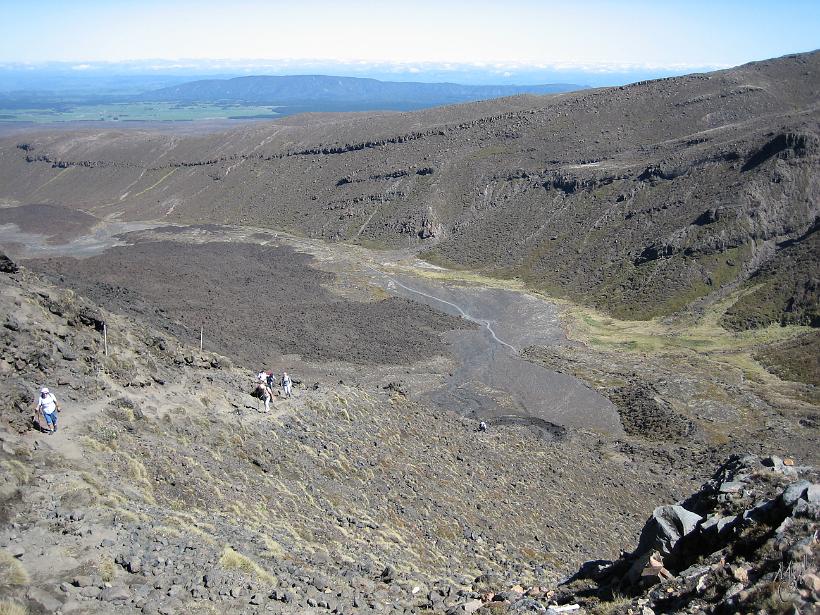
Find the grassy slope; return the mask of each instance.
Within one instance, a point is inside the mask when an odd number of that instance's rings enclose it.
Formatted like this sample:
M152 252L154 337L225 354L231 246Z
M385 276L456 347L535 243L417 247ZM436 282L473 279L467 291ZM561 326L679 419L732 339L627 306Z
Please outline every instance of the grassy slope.
M809 384L820 388L820 331L815 330L811 332L765 347L755 354L756 359L781 378Z
M779 252L754 275L750 281L752 289L728 309L720 323L733 330L762 327L775 323L820 326L820 299L818 295L818 272L820 268L820 235L816 228L803 238L788 245Z

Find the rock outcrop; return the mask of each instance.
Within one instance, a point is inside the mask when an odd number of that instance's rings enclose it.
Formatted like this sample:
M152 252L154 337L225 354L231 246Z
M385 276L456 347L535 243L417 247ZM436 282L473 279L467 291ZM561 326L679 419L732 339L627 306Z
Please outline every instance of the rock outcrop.
M19 270L16 264L4 253L0 252L0 273L7 273L5 274L15 273Z
M594 610L596 602L584 596L596 595L603 605L620 596L617 604L608 606L610 613L681 612L698 613L745 612L784 612L787 608L800 612L813 612L820 603L817 580L820 549L817 533L820 528L820 475L816 468L795 466L795 460L747 455L730 457L698 492L677 504L657 508L644 528L637 549L614 562L589 562L559 590L562 601L579 600Z

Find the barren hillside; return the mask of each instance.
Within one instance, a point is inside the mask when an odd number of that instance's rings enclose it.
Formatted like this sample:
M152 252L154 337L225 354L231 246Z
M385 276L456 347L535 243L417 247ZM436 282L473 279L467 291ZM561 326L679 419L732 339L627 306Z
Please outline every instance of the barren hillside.
M224 133L198 136L119 131L42 134L0 142L0 197L6 204L57 204L127 220L207 221L278 228L300 235L380 246L412 246L436 262L523 278L529 285L579 299L621 316L643 318L670 313L749 276L782 249L792 249L812 236L818 213L818 100L820 52L750 64L730 70L545 97L528 96L400 114L299 116ZM816 250L809 250L793 274L799 285L778 287L778 302L791 305L793 296L802 296L800 306L817 304L810 271L818 264ZM733 322L753 325L783 318L783 310L769 310L765 319L735 314ZM802 306L784 320L808 323L812 317Z

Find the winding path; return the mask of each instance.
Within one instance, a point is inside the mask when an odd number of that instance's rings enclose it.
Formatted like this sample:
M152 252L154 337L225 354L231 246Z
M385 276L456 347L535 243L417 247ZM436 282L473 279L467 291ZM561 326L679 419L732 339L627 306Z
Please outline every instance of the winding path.
M433 300L452 307L457 310L462 317L470 321L483 326L489 333L492 339L499 344L506 347L516 354L518 354L518 350L511 344L499 338L488 320L473 317L458 304L410 287L400 282L394 278L369 266L367 268L390 281L389 282L407 291Z

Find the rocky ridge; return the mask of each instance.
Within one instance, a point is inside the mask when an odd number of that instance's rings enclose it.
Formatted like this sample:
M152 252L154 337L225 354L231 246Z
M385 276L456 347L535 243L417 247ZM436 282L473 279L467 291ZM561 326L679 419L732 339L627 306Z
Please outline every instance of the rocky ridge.
M589 562L561 588L560 601L578 598L589 604L591 595L603 599L593 611L605 604L607 613L686 612L691 613L754 612L758 613L813 612L820 601L820 578L818 574L818 532L820 517L820 487L816 467L797 467L793 459L736 455L729 458L700 490L681 502L656 508L643 530L637 548L614 562Z
M816 250L801 248L816 224L818 196L817 72L820 53L809 53L746 65L730 70L545 97L521 97L401 114L305 116L217 135L184 136L137 132L38 134L24 140L4 140L0 149L1 196L9 204L83 204L83 209L101 218L112 215L131 220L203 221L271 227L310 237L416 249L435 262L483 270L497 276L519 276L532 286L609 310L620 317L647 318L675 313L700 299L730 292L782 251L804 251L808 258L786 273L798 283L771 289L780 309L770 312L748 304L732 321L742 326L759 326L782 320L809 322L817 301L810 272L816 268Z

